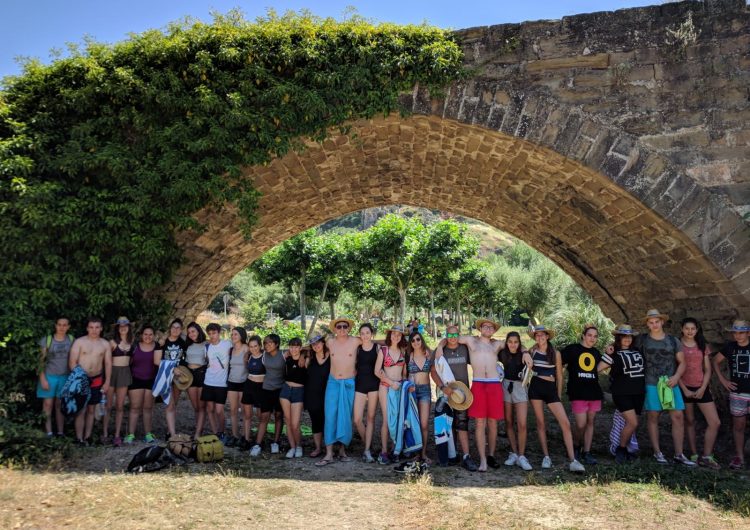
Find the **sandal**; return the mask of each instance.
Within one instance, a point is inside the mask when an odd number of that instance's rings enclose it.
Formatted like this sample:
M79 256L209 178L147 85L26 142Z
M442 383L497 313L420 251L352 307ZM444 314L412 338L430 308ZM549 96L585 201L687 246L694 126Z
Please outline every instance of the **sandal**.
M309 457L314 458L318 457L324 452L321 450L315 450L309 454Z
M342 456L338 457L340 462L351 462L351 458L348 456Z
M323 467L327 465L331 464L335 461L331 459L323 459L315 463L315 466L319 467Z

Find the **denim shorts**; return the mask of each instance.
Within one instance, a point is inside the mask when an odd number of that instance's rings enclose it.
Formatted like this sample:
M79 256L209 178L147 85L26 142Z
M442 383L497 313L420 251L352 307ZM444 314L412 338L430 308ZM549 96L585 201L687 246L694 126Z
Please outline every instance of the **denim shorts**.
M285 383L283 384L279 398L287 400L291 403L300 403L304 401L304 386L300 387L292 387Z
M423 402L424 401L429 403L431 400L431 388L430 384L415 384L415 400L419 402Z

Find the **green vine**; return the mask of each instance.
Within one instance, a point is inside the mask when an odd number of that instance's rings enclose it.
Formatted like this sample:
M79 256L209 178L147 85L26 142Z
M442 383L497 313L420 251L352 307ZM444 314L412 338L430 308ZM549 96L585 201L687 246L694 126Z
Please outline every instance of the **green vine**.
M301 146L304 138L323 139L332 128L344 128L349 121L397 111L399 94L419 83L436 90L462 75L462 51L449 32L426 26L374 25L356 16L340 22L304 14L270 15L249 23L234 11L209 23L176 23L164 31L149 31L112 46L88 41L84 49L48 65L30 61L20 76L5 79L0 96L0 236L4 255L0 264L0 335L12 337L0 352L5 367L2 388L33 380L34 339L48 331L53 317L64 313L78 323L90 313L110 320L122 313L142 320L163 317L168 309L162 300L144 295L168 282L182 258L173 234L180 229L200 229L192 214L203 208L223 208L228 201L239 208L248 234L255 220L258 194L240 175L244 166L263 164Z

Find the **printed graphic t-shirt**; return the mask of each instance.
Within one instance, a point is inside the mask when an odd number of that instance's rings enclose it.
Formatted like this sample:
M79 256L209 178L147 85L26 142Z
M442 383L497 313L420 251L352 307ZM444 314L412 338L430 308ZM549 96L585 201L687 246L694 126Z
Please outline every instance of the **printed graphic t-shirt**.
M159 348L162 352L162 360L175 360L180 362L184 362L187 345L184 339L180 337L175 342L167 338Z
M643 354L645 360L646 374L646 385L657 385L658 381L661 376L671 377L675 374L677 365L676 356L677 351L680 351L680 343L676 338L670 335L666 335L663 339L659 340L653 339L647 334L643 334L637 338L635 347Z
M204 381L204 385L216 387L226 387L229 365L229 352L232 346L230 341L226 340L222 340L217 344L206 343L208 364Z
M640 351L634 350L620 350L612 355L612 362L610 374L611 391L613 395L633 395L645 393L645 373L644 360Z
M597 365L601 359L601 355L596 348L587 348L581 344L573 344L561 350L562 361L567 367L569 376L567 388L568 397L572 400L602 400L603 394L598 379Z
M730 380L738 386L734 393L743 393L750 394L750 343L746 346L741 346L736 342L730 342L725 347L722 353L727 360L730 372Z

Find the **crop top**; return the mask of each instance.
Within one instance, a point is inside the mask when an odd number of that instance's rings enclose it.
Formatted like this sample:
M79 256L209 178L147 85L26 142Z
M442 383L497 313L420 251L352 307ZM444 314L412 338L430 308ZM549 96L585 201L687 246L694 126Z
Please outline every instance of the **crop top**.
M285 381L295 383L302 385L306 384L307 376L307 367L300 367L298 363L299 359L295 360L290 356L286 358L285 375Z
M263 357L262 355L256 358L257 357L249 356L247 365L248 375L258 376L266 374L266 368L263 362Z
M535 349L532 354L532 357L534 370L538 376L556 376L556 364L550 364L548 358L548 354Z

